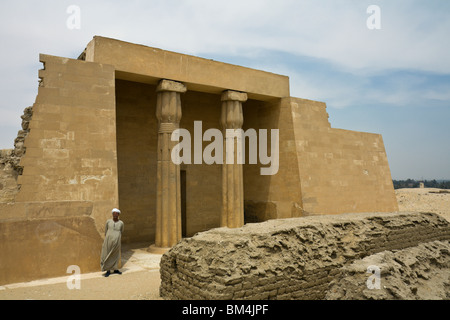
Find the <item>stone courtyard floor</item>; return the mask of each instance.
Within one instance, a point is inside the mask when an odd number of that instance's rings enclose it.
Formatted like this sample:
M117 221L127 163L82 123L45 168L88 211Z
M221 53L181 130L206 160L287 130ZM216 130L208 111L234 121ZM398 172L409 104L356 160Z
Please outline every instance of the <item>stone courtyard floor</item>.
M21 283L11 284L0 286L0 300L145 300L160 300L159 293L160 280L159 269L159 263L162 255L150 253L146 250L148 246L135 247L128 247L124 245L122 248L122 275L112 274L106 278L103 276L104 272L98 272L83 274L80 277L80 288L69 289L68 284L74 283L68 278L72 275L54 278Z

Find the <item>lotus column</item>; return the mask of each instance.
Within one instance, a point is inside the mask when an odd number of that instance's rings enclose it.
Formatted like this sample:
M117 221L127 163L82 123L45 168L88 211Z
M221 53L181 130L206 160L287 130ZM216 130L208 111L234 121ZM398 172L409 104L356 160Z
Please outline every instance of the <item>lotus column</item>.
M171 136L174 130L178 129L182 114L181 101L180 97L182 93L186 92L186 88L184 84L178 82L167 80L162 80L157 87L157 97L156 114L158 121L157 192L156 222L155 245L151 247L151 251L163 251L175 245L182 238L181 215L180 166L174 163L171 158L172 149L177 145L178 141L171 141Z
M242 103L247 101L247 94L229 90L222 93L221 123L224 133L224 162L222 166L222 200L221 227L238 228L244 226L244 201L243 178L243 160L238 158L241 156L241 149L242 143L240 134L243 123L243 118ZM233 154L228 153L233 145Z

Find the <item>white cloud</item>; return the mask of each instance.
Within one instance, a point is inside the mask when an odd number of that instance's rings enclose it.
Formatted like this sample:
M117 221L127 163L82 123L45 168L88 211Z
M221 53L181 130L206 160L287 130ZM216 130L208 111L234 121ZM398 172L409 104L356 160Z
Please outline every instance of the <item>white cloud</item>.
M69 52L80 52L93 35L101 35L187 53L234 53L254 48L284 51L300 55L321 58L356 72L360 69L372 69L407 68L437 72L450 72L450 43L446 41L450 28L450 13L437 6L433 6L416 1L405 3L379 1L293 0L281 0L276 2L267 0L230 0L221 2L205 0L130 1L126 3L98 1L84 1L24 2L10 1L6 10L2 11L2 29L0 33L1 39L24 49L16 54L27 58L26 51L52 52L57 55ZM373 2L378 2L381 8L382 30L368 30L366 26L367 8ZM66 9L71 3L81 7L81 30L68 30L65 23L68 16ZM441 6L450 7L443 1Z
M220 5L215 1L197 1L186 1L170 8L173 2L169 1L167 6L158 8L164 13L155 15L155 11L150 12L149 22L142 25L157 31L149 41L155 41L164 46L191 53L222 51L228 53L254 48L284 51L301 55L321 58L356 72L361 69L376 71L382 69L402 68L436 72L450 72L450 44L446 41L450 28L450 14L438 6L434 6L411 0L409 4L385 2L381 3L382 30L368 30L366 26L367 15L366 10L372 1L297 1L287 0L275 2L271 1L228 1ZM448 4L440 3L449 8Z
M450 4L446 1L419 1L399 2L376 0L303 0L230 0L226 1L192 0L135 1L117 2L76 0L64 1L4 1L0 4L0 39L2 43L0 72L9 76L0 78L0 108L2 125L20 123L20 116L23 109L33 103L37 88L38 54L43 53L76 58L95 34L189 54L202 54L206 59L210 55L254 57L258 51L283 51L293 55L319 59L336 68L339 72L352 74L363 82L352 82L340 81L337 77L329 79L318 77L286 64L258 61L261 69L284 74L290 77L292 95L326 102L336 108L364 102L361 98L397 105L404 105L425 98L449 101L447 87L410 91L415 87L411 78L406 82L393 83L391 88L384 90L370 86L363 80L369 75L383 74L392 69L407 69L450 74L450 43L447 38L450 33ZM382 30L368 30L366 26L367 15L366 10L370 4L378 4L381 8ZM81 30L70 30L65 26L68 15L65 11L69 5L78 5L81 9Z

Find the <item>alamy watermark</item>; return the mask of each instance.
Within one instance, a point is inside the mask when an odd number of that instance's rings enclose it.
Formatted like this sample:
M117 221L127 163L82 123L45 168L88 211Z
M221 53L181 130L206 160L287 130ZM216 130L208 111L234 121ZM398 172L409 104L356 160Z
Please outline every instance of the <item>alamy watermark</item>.
M66 25L68 29L72 30L81 28L81 8L77 5L71 5L67 7L66 12L69 16L66 21ZM366 9L366 13L371 15L367 19L366 24L368 29L373 30L381 30L381 8L377 5L371 5Z
M202 121L194 121L194 155L193 160L191 150L192 142L191 133L186 129L175 129L172 133L170 140L180 142L172 150L171 157L173 164L200 164L204 163L209 165L214 164L245 164L246 154L246 142L248 138L248 151L249 164L257 164L259 159L260 164L269 166L260 168L260 175L274 175L278 172L279 166L279 129L270 129L270 156L268 153L268 129L259 129L258 132L254 129L249 129L245 131L241 129L225 129L225 141L222 131L218 129L209 129L202 133ZM212 141L206 147L202 150L203 141Z
M377 5L370 5L367 9L367 13L370 14L366 22L367 28L370 30L380 30L381 28L381 8Z
M367 288L372 290L375 289L381 289L381 271L379 267L375 265L371 265L370 267L369 265L366 272L371 274L367 280L366 283Z
M77 289L77 290L81 289L81 270L79 266L75 265L69 265L67 269L66 273L71 273L72 275L68 277L67 281L66 282L67 288L70 290Z
M69 16L66 21L66 25L69 30L80 29L81 27L81 10L79 6L75 5L71 5L67 7L66 12Z

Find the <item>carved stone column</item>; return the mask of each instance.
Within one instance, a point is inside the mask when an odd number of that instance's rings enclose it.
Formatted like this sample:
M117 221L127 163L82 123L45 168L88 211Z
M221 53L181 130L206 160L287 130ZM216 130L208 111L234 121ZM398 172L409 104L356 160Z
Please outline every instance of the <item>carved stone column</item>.
M157 196L156 219L155 246L151 247L151 251L162 251L175 245L182 238L181 215L180 170L180 166L175 164L171 158L172 149L179 143L175 141L171 141L171 135L174 130L178 128L182 113L180 94L186 92L186 87L181 83L168 80L162 80L157 87L157 99L156 114L158 121L158 141L157 174Z
M229 90L222 93L221 99L222 103L221 118L221 123L224 133L224 163L222 166L222 200L221 227L238 228L244 226L244 201L243 178L243 169L242 162L238 164L238 146L241 147L240 137L236 137L229 129L242 129L243 119L242 103L247 101L247 94ZM229 155L227 157L227 145L234 145L234 155L231 162Z

